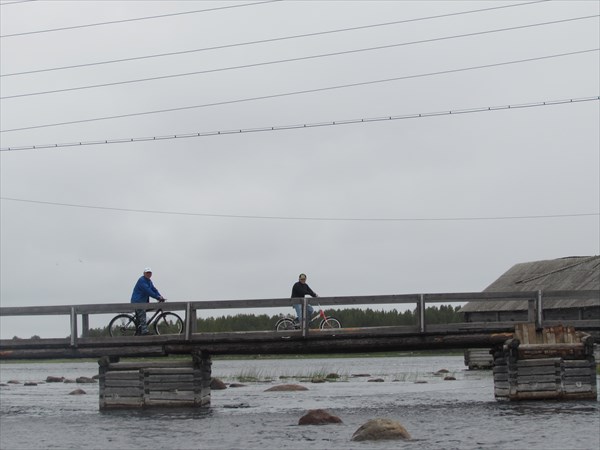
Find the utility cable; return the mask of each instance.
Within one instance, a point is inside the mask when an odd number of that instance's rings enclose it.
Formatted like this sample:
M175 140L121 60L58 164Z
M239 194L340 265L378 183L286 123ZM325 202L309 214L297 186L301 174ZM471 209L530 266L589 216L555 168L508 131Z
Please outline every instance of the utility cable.
M418 44L436 42L445 40L476 36L495 33L548 25L600 17L600 15L587 16L540 23L463 34L422 40L357 49L293 58L242 65L184 73L166 75L139 79L121 81L76 87L12 95L0 97L0 100L12 99L25 97L60 93L91 89L136 83L153 81L211 73L264 66L285 63L352 54Z
M0 152L72 147L139 142L156 141L225 135L263 132L280 131L355 124L388 121L463 114L537 107L579 103L600 100L600 96L573 99L557 100L530 103L473 108L424 113L357 119L347 119L329 122L275 126L256 128L225 130L221 131L199 132L162 136L142 137L122 139L112 139L54 144L48 144L0 148Z
M0 38L7 38L28 35L61 31L77 29L123 23L146 20L163 18L177 16L215 11L249 6L253 6L282 1L283 0L268 0L259 2L243 4L237 4L200 10L188 11L151 16L118 20L96 23L72 26L50 29L33 31L17 33L4 35L0 35Z
M428 222L451 221L486 221L509 220L538 219L570 218L579 217L600 216L600 212L590 213L558 214L536 215L510 216L468 217L404 218L366 218L350 217L346 218L332 217L309 217L287 216L269 216L201 213L175 211L153 210L110 207L42 201L7 197L0 197L0 200L11 201L25 203L88 209L151 214L206 217L221 218L274 220L303 221L355 222Z
M439 15L410 19L339 29L274 38L231 44L172 52L119 59L80 64L67 66L34 70L4 74L0 74L0 77L6 77L69 69L133 61L170 56L174 56L199 52L217 50L236 47L260 44L302 38L338 33L381 27L406 23L447 17L475 13L484 12L498 9L516 7L546 2L550 0L537 0L531 2L494 7Z
M25 3L36 1L38 0L19 0L17 1L16 1L0 3L0 7L10 5Z
M0 130L0 133L4 133L59 126L87 123L97 121L118 119L146 115L180 111L218 106L269 99L327 91L332 90L371 85L381 83L441 75L502 66L569 56L583 54L591 52L598 52L600 48L558 54L489 64L485 65L434 72L362 82L312 89L254 97L217 102L199 105L187 106L158 110L101 117L54 123Z

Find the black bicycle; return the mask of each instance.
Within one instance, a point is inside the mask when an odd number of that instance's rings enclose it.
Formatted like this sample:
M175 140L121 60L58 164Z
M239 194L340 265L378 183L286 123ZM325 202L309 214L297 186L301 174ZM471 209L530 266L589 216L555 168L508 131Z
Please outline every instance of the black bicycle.
M147 322L148 327L152 326L157 335L176 334L182 334L184 329L184 323L180 316L172 312L165 312L159 308ZM109 322L109 332L111 337L128 336L136 336L139 325L135 314L127 314L123 313L116 316Z

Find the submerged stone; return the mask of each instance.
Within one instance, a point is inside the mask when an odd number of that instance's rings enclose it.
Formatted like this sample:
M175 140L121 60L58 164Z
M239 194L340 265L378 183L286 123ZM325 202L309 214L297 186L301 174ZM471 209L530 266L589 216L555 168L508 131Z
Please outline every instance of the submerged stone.
M336 423L342 423L342 420L337 416L333 415L327 411L322 409L313 409L315 410L310 410L303 416L299 420L299 425L320 425Z
M86 384L96 383L97 382L95 379L87 377L79 377L75 379L77 383Z
M274 391L305 391L309 389L305 387L300 385L292 384L282 384L284 385L279 385L273 386L265 390L265 392Z
M217 378L212 378L211 380L210 387L211 389L216 390L222 390L227 388L227 385L221 380Z
M407 430L398 422L390 419L381 418L377 418L368 421L356 430L351 439L354 441L377 440L388 440L411 439L411 437Z
M46 382L51 383L55 382L56 383L60 383L64 382L65 378L63 377L51 376L49 376L46 378Z
M87 393L83 390L81 389L77 389L75 390L70 392L69 395L83 395Z

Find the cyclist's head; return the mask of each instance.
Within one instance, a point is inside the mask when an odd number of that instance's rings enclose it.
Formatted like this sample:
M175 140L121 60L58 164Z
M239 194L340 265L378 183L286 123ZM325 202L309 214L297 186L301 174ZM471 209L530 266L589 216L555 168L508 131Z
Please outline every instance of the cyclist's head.
M299 276L299 280L302 281L306 281L307 276L305 275L307 274L301 273Z
M153 276L152 275L152 269L148 267L144 269L143 275L147 277Z

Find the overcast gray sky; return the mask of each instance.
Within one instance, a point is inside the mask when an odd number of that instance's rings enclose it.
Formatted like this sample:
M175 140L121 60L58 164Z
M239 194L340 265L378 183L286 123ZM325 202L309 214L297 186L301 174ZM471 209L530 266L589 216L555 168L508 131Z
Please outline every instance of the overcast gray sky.
M310 286L322 296L481 291L515 263L599 253L599 40L599 1L506 2L502 1L278 1L274 2L146 1L6 1L1 2L1 306L22 306L128 302L135 282L145 266L153 267L155 284L170 301L288 297L299 272L307 272ZM2 318L1 338L68 335L68 317L25 321L19 318ZM125 140L242 129L242 133L118 143ZM386 117L398 119L286 130L279 127ZM511 105L532 106L452 115L447 112ZM547 106L532 105L571 98L585 101ZM398 116L446 112L434 117L398 118ZM101 326L108 318L96 318L91 326ZM102 141L107 144L59 146ZM274 127L274 131L246 132ZM56 148L30 148L57 144Z

